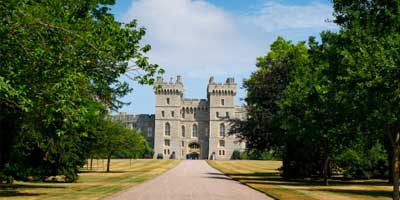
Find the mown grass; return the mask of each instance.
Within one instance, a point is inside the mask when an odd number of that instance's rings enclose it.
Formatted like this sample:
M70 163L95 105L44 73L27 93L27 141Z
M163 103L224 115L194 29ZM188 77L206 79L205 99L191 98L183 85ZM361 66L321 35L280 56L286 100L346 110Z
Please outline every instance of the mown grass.
M211 166L221 171L233 179L238 181L262 192L276 199L287 200L285 199L308 200L364 200L386 200L391 199L391 185L387 184L385 180L355 180L351 181L331 180L329 186L324 186L321 180L299 180L287 181L281 178L277 169L282 166L280 161L248 161L242 160L240 161L207 161Z
M176 160L133 160L113 159L111 162L111 173L105 173L105 161L101 160L94 160L92 170L88 172L87 168L83 168L77 183L50 183L46 182L42 183L16 181L12 186L0 186L0 199L15 200L64 199L83 200L83 199L88 200L97 199L128 188L136 185L154 177L177 165L180 162Z

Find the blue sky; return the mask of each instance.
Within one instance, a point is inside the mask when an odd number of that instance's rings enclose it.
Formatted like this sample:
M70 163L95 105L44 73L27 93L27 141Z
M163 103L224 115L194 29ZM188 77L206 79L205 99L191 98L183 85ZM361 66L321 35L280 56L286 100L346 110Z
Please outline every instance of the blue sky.
M256 58L267 54L271 43L280 35L295 42L306 40L310 35L317 36L323 30L338 30L334 24L325 21L332 18L332 6L329 0L298 0L294 1L284 0L153 0L117 0L111 11L118 21L127 22L137 18L140 25L147 29L146 35L142 42L151 45L152 49L148 54L151 62L158 64L167 71L163 78L167 80L178 75L182 75L185 88L185 98L206 98L206 89L209 77L214 76L216 81L223 82L228 77L234 77L238 85L237 105L244 103L240 100L246 96L246 91L241 88L243 79L248 78L255 69ZM118 111L137 114L141 113L154 114L155 97L151 86L141 86L122 77L122 80L127 80L135 91L121 99L132 104L123 108Z

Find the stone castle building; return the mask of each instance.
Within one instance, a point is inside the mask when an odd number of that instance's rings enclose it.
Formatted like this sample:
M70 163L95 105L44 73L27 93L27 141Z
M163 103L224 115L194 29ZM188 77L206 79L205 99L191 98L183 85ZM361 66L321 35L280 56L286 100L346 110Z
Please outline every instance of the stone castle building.
M237 86L233 78L228 78L225 83L215 83L213 77L210 78L207 89L207 99L188 99L184 98L184 87L181 77L178 75L175 81L171 79L169 82L164 82L162 78L158 78L155 87L156 104L155 115L134 115L120 114L112 117L124 122L130 128L135 128L140 129L154 149L154 157L162 156L163 158L180 159L230 159L234 150L242 151L245 147L244 142L240 143L236 137L228 134L230 125L229 120L235 118L242 118L246 115L244 109L235 105L236 88Z

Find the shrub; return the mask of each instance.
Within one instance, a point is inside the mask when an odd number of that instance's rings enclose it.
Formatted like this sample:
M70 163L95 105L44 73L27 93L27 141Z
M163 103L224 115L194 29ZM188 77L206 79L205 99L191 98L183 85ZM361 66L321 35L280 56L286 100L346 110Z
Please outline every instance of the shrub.
M234 150L233 154L232 152L231 160L241 160L242 159L241 154L242 153L238 150Z
M382 144L376 143L367 151L363 151L364 147L359 149L361 150L347 149L336 157L335 160L338 167L342 169L343 175L346 178L361 178L365 179L374 178L387 178L388 176L389 164L387 160L387 154Z
M238 159L245 160L280 160L281 158L281 156L280 151L276 151L272 150L269 151L265 150L250 150L242 152L238 151L240 150L235 150L232 155L231 159L234 160L240 160Z
M360 154L356 151L352 149L347 149L336 158L337 165L342 169L343 169L343 174L345 178L366 178L369 176L368 175L363 168L363 161Z

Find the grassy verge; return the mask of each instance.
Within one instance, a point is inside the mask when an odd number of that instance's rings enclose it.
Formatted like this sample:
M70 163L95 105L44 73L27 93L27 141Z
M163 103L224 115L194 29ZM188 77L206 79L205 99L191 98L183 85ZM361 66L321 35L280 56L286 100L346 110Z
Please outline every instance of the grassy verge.
M0 186L0 199L15 200L58 199L70 199L77 200L84 199L86 200L97 199L136 185L154 177L177 165L180 162L176 160L132 160L114 159L111 162L111 173L105 173L105 165L106 161L100 160L93 160L93 171L88 171L84 168L77 183L42 183L22 182L18 181L11 187Z
M330 180L330 186L323 186L322 182L317 180L300 180L286 181L281 178L277 170L281 165L281 161L242 161L208 161L209 164L234 179L240 182L267 194L272 197L283 200L289 199L304 200L335 200L339 199L344 200L386 200L391 199L391 193L392 187L383 180L362 180L352 181Z

